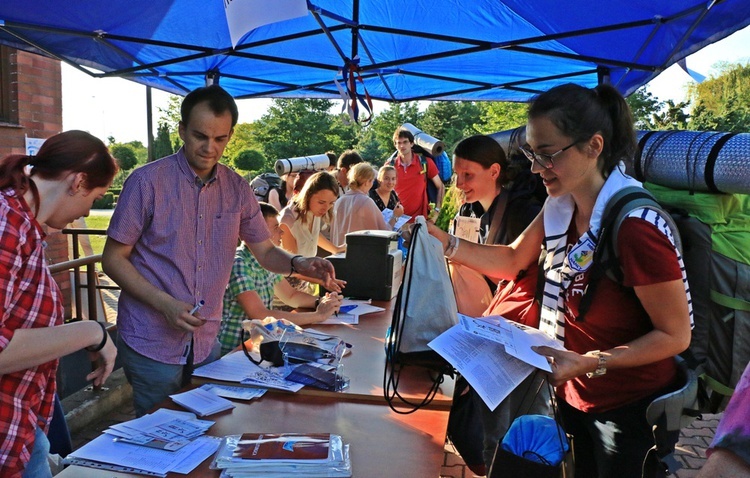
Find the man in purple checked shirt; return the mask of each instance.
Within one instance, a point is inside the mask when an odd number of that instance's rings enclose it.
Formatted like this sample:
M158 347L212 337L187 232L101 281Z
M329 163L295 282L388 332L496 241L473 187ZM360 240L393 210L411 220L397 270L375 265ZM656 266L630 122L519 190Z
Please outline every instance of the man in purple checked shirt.
M229 278L238 238L244 241L263 267L273 272L285 274L297 273L316 278L329 290L338 292L343 282L336 279L331 263L323 259L292 256L273 244L252 190L244 179L218 162L238 120L238 110L233 98L217 84L196 89L187 95L182 103L179 134L185 145L176 153L134 170L126 181L110 224L102 261L104 270L122 289L118 307L118 350L124 361L125 374L133 388L136 416L142 416L156 404L189 382L193 365L215 360L219 355L217 336L220 326L223 293ZM204 305L192 315L191 310L202 301Z

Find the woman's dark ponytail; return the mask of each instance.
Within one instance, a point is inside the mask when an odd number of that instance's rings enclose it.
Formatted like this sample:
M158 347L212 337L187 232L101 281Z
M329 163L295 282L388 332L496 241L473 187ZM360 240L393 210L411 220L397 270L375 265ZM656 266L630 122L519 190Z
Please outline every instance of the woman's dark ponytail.
M602 158L602 170L607 177L620 161L631 163L636 150L636 138L631 110L623 97L613 86L604 84L594 87L602 107L608 114L611 119L612 131L608 154Z

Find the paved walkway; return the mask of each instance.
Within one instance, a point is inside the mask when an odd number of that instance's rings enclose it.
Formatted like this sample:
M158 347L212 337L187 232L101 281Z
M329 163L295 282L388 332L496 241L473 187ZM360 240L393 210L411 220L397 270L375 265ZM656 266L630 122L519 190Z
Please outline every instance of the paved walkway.
M706 460L705 452L714 436L721 414L716 415L704 414L701 420L696 420L688 427L682 430L677 447L676 457L683 467L675 473L675 478L694 478ZM76 449L98 436L110 425L135 418L134 411L129 399L124 406L110 413L104 413L101 417L72 434L73 446ZM444 463L441 472L440 478L471 478L476 477L464 463L451 444L447 443L445 447ZM110 322L116 322L116 310L119 291L102 290L105 311ZM101 273L99 279L101 284L112 284L106 276Z

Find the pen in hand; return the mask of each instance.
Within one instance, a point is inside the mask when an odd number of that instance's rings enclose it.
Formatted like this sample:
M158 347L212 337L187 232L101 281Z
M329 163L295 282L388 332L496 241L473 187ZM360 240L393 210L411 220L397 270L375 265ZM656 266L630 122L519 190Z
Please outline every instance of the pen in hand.
M200 300L189 312L190 315L192 315L200 309L205 303L205 301L204 300Z

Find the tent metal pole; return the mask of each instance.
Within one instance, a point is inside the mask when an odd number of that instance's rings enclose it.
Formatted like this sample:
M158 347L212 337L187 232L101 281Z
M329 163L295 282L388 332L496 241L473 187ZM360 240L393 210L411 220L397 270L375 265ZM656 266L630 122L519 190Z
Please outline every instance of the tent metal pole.
M153 130L152 107L152 86L146 86L146 105L147 143L147 162L151 162L154 161L154 150L153 146L154 140Z

